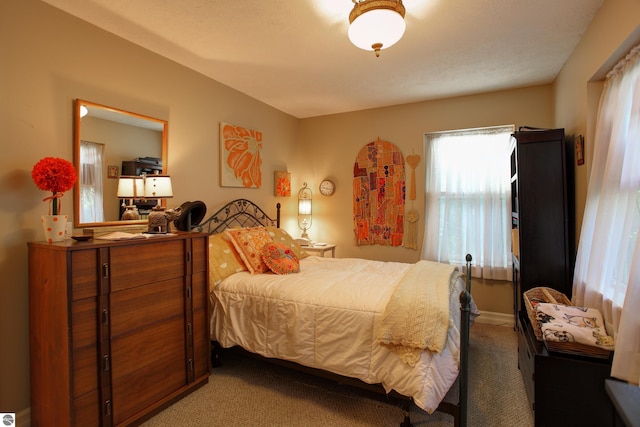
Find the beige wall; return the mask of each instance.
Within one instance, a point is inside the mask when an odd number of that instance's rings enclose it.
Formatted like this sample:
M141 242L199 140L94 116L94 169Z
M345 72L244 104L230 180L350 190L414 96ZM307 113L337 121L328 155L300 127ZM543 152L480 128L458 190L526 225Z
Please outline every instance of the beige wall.
M640 0L606 0L555 81L555 126L565 128L565 133L569 136L583 135L585 139L585 165L575 167L575 176L576 236L579 236L585 204L588 176L592 160L595 117L604 74L635 45L640 44Z
M353 244L351 201L351 174L356 151L379 136L396 144L406 153L422 154L422 134L428 131L507 124L568 127L568 132L586 133L586 82L640 21L640 6L636 0L607 0L579 48L563 70L557 84L330 116L299 120L35 0L6 0L0 3L0 121L3 155L0 159L0 219L5 226L0 231L0 272L2 278L0 294L0 411L22 411L29 407L27 241L43 239L38 218L47 211L41 200L45 195L31 182L30 169L42 156L72 157L72 100L80 98L169 121L169 171L173 178L175 206L187 200L204 200L210 212L235 197L247 197L266 207L282 201L284 227L296 237L295 198L279 199L273 198L273 170L289 170L292 174L294 194L305 180L314 189L314 222L310 232L311 238L338 243L337 255L401 261L417 261L420 252L402 248L358 247ZM218 127L220 120L260 130L264 133L263 188L256 190L221 188L218 184ZM511 288L508 284L474 284L474 294L482 311L511 312ZM337 191L330 199L319 195L316 187L324 176L335 179ZM424 178L424 162L418 167L418 198L414 205L423 219L422 182ZM70 213L71 193L65 195L65 213ZM579 193L585 193L586 184L579 186Z
M187 200L203 200L211 210L234 198L247 197L269 208L276 204L273 194L273 171L291 167L286 159L298 149L297 138L298 120L212 80L149 52L36 0L7 0L0 3L0 121L2 152L0 159L0 222L6 225L0 229L0 343L0 411L20 411L29 407L27 241L44 239L39 217L48 211L41 199L48 195L36 188L30 177L31 168L43 156L56 156L72 160L72 126L73 100L79 98L162 119L168 120L168 159L175 197L168 204L175 207ZM261 130L264 134L263 187L259 190L220 188L218 184L219 125L222 121ZM63 197L63 213L71 213L72 195L71 191Z
M300 160L305 167L300 181L306 181L314 191L313 225L309 232L312 239L337 243L339 256L358 257L398 261L417 261L420 256L420 250L381 246L356 246L353 231L352 185L355 156L362 147L378 138L392 142L400 148L404 154L420 154L421 161L416 171L417 198L414 203L408 199L405 206L419 210L423 220L425 169L423 147L423 137L425 132L512 124L544 127L553 126L553 108L552 86L546 85L535 87L391 107L301 120L299 138L304 158ZM332 197L320 196L317 190L320 180L328 176L335 181L337 189ZM420 247L424 229L420 225Z
M419 220L419 250L414 250L401 247L374 246L356 246L354 237L352 191L353 168L356 155L363 146L379 137L395 144L406 155L414 153L421 155L422 159L416 171L417 198L414 202L407 200L406 209L418 209L420 218L424 220L424 184L425 170L423 150L423 136L425 132L510 124L549 127L553 125L553 102L551 85L535 87L427 102L301 120L299 140L303 148L304 158L300 160L304 173L296 180L308 182L314 191L313 208L313 224L308 233L313 240L337 243L336 255L343 257L360 257L391 261L417 261L420 257L424 228ZM475 300L482 311L512 313L513 295L511 283L487 282L474 281L472 285ZM323 197L317 190L319 182L326 177L333 179L337 188L333 197Z

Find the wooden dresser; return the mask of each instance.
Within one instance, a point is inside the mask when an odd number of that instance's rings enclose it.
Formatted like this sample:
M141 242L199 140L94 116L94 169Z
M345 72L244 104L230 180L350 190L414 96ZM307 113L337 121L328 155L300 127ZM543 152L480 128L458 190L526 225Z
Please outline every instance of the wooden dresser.
M64 241L59 243L29 242L30 369L31 379L31 420L33 426L104 426L137 424L208 381L210 366L207 303L208 277L208 235L199 233L184 233L176 235L123 241L92 240L87 242Z

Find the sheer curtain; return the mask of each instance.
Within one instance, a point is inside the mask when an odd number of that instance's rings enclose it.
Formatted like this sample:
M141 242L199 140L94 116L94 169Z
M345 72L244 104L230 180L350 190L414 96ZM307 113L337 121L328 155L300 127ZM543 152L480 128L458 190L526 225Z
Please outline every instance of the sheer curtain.
M640 277L640 242L637 238L640 222L640 48L639 45L607 75L599 106L595 137L592 169L589 179L586 203L574 274L573 292L575 305L599 308L603 314L608 333L614 336L616 343L612 369L612 376L637 384L640 378Z
M508 147L514 125L496 127L433 133L425 134L426 193L425 212L425 231L422 254L423 259L462 265L468 252L473 255L473 276L499 280L511 280L512 270L510 251L511 238L510 219L510 177Z
M81 141L80 152L80 162L81 166L80 175L80 222L85 223L100 222L104 221L103 190L103 144L96 143L85 141Z

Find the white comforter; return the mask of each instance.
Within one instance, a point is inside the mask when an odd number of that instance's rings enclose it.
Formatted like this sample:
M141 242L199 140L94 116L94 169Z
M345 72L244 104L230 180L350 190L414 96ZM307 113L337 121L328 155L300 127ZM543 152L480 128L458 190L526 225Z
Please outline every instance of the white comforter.
M359 379L368 383L381 383L389 393L392 389L403 395L411 396L419 407L430 413L434 411L457 377L459 363L459 331L460 313L458 296L464 285L463 280L458 280L450 302L450 325L445 346L441 353L422 352L420 359L414 367L401 361L398 355L380 344L376 338L379 324L386 305L399 281L412 264L341 258L325 258L312 256L301 260L301 273L288 275L236 273L219 284L212 293L211 337L226 348L238 345L249 351L263 356L281 359Z

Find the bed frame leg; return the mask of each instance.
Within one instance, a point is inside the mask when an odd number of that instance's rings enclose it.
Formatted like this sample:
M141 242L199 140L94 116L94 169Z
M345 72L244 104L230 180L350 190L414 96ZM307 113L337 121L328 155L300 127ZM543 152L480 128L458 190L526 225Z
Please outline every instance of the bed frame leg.
M411 400L409 399L403 399L402 404L402 409L404 413L404 419L402 423L401 422L400 427L413 427L413 426L410 420Z
M472 258L470 254L466 254L466 261L467 270L466 275L466 289L462 291L459 298L461 309L461 323L460 338L461 342L460 365L460 376L459 417L456 417L455 427L467 427L468 405L468 386L469 374L468 370L469 352L470 339L469 335L471 304L471 265Z
M211 341L211 347L210 345L211 353L211 365L213 368L222 366L220 354L221 352L221 346L215 341Z

